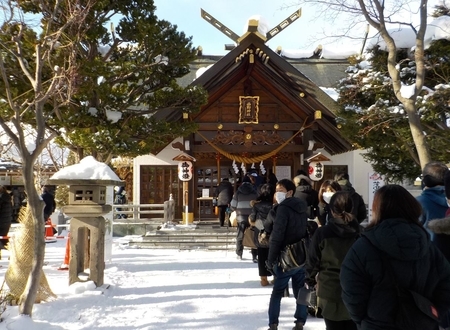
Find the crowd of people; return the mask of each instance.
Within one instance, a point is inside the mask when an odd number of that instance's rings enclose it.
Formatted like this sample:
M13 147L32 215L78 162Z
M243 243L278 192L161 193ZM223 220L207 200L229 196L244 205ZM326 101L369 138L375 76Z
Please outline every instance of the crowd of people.
M296 301L293 330L303 330L309 314L325 319L326 330L353 330L357 329L402 330L397 321L400 309L399 287L413 291L431 302L434 316L438 319L430 330L450 330L450 171L446 165L439 162L431 162L424 167L422 175L422 194L416 198L401 185L391 184L384 185L375 192L372 208L372 214L367 225L362 226L363 221L367 219L367 208L362 197L352 186L347 173L337 173L333 179L324 180L317 191L306 173L300 170L292 180L285 179L259 183L255 180L258 175L247 174L234 195L232 185L224 178L215 195L221 196L218 204L224 211L219 213L221 227L225 220L225 211L229 207L237 212L238 224L236 246L236 256L242 260L244 232L249 228L253 231L255 248L251 248L252 260L258 263L258 273L262 287L273 285L268 307L268 320L269 330L278 330L281 300L289 289L290 280L295 299L303 288L311 290L316 298L314 306L302 305L300 299ZM279 263L280 254L284 247L305 238L309 241L306 265L284 272Z
M12 223L18 221L17 216L20 209L16 210L16 203L15 201L18 189L12 191L5 186L0 185L0 249L6 249L6 245L8 244L9 240L7 237L11 227ZM54 197L46 186L42 186L42 191L41 198L45 205L43 211L44 221L50 221L49 219L51 215L55 210L56 206L55 198ZM23 204L25 196L24 192L20 199L22 205Z

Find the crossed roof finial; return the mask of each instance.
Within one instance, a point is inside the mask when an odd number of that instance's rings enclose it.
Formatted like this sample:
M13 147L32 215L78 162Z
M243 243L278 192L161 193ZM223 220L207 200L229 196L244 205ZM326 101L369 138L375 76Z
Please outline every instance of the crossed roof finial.
M203 18L235 42L238 43L242 37L241 37L208 13L205 10L201 9L201 17ZM266 42L274 37L290 25L296 20L301 17L301 7L288 17L281 22L276 26L269 30L264 37ZM253 31L248 30L252 33Z

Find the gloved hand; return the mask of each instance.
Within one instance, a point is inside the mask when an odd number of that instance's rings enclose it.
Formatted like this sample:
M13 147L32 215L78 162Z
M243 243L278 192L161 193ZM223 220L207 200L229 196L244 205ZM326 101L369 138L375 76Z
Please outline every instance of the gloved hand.
M269 271L272 275L276 275L274 273L274 269L273 269L275 264L271 262L268 261L270 260L266 260L265 265L265 266L268 272Z

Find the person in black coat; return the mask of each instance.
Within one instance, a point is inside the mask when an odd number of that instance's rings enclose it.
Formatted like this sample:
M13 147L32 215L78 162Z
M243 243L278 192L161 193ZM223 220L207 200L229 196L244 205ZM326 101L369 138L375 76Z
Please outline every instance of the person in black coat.
M353 204L353 208L352 213L359 223L363 222L367 217L367 209L364 202L362 196L358 194L352 186L350 182L348 173L340 172L335 175L334 179L341 187L341 191L348 191L351 195L352 200Z
M307 236L307 218L306 211L307 207L306 202L293 196L295 189L295 185L291 180L283 179L277 182L275 197L277 204L269 213L268 220L264 225L265 230L270 233L269 250L268 259L266 263L267 268L275 277L274 285L270 299L269 306L269 322L270 330L274 330L278 329L281 300L284 295L285 289L288 285L291 278L294 297L297 297L300 289L304 286L305 273L303 268L298 268L284 272L278 265L278 261L282 251L286 245L296 243ZM294 330L302 330L307 318L307 306L296 304L296 308L294 316L295 320L295 325Z
M351 319L341 297L341 289L339 277L341 265L348 251L360 234L360 226L352 214L353 203L348 192L337 191L331 198L330 203L331 215L326 225L318 228L312 239L309 250L306 266L306 282L311 289L317 285L318 306L325 321L327 330L356 330L356 325Z
M13 210L11 196L7 191L5 186L0 186L0 236L8 236L12 221L12 212ZM9 241L6 237L5 239L0 239L0 248L4 250Z
M342 264L340 278L342 289L342 297L351 317L360 330L397 330L394 324L394 320L398 306L398 299L393 279L388 275L390 271L385 269L382 257L382 252L390 264L393 274L400 284L428 298L435 306L441 315L450 308L450 265L443 255L435 245L431 243L429 235L419 221L422 210L419 202L405 189L398 185L385 185L375 192L372 208L372 219L361 238L357 240L347 254Z
M230 204L233 194L233 187L228 178L223 178L221 182L216 189L215 194L216 199L217 197L217 205L219 209L219 218L220 226L223 227L224 225L225 219L225 215L226 211Z
M296 186L296 190L294 194L294 197L305 200L308 206L307 215L309 219L315 219L318 215L318 205L319 201L318 196L318 192L312 188L310 181L308 177L304 175L298 175L293 178L293 183L294 182Z
M260 193L255 201L251 201L252 210L249 216L249 223L253 228L255 235L255 244L257 247L258 270L260 278L260 282L261 286L266 286L270 284L267 277L272 275L265 267L268 256L269 247L263 247L259 245L258 238L259 233L264 230L264 222L266 221L268 214L272 208L275 189L271 184L263 184L260 188Z
M55 210L56 206L56 203L53 195L49 192L47 187L43 187L41 197L45 204L44 211L44 221L47 221L48 219Z

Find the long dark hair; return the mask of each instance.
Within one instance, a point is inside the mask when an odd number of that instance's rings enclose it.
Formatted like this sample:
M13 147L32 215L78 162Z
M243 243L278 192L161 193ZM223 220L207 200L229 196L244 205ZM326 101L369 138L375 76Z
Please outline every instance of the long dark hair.
M338 191L331 197L330 204L330 209L334 218L338 218L343 219L344 223L348 223L352 221L354 217L351 212L353 208L353 203L349 193L345 191Z
M422 213L422 208L420 204L406 189L401 186L393 184L383 186L375 192L372 208L372 218L368 227L372 227L377 225L387 219L392 219L396 218L400 219L404 219L412 223L420 225L419 218Z
M272 184L270 184L266 183L261 186L259 191L260 193L256 200L259 201L264 201L273 202L274 192L275 194L275 189Z
M341 186L335 181L331 180L325 180L321 185L320 189L319 190L318 196L321 203L325 203L323 199L323 193L329 188L335 192L340 191L342 190Z

